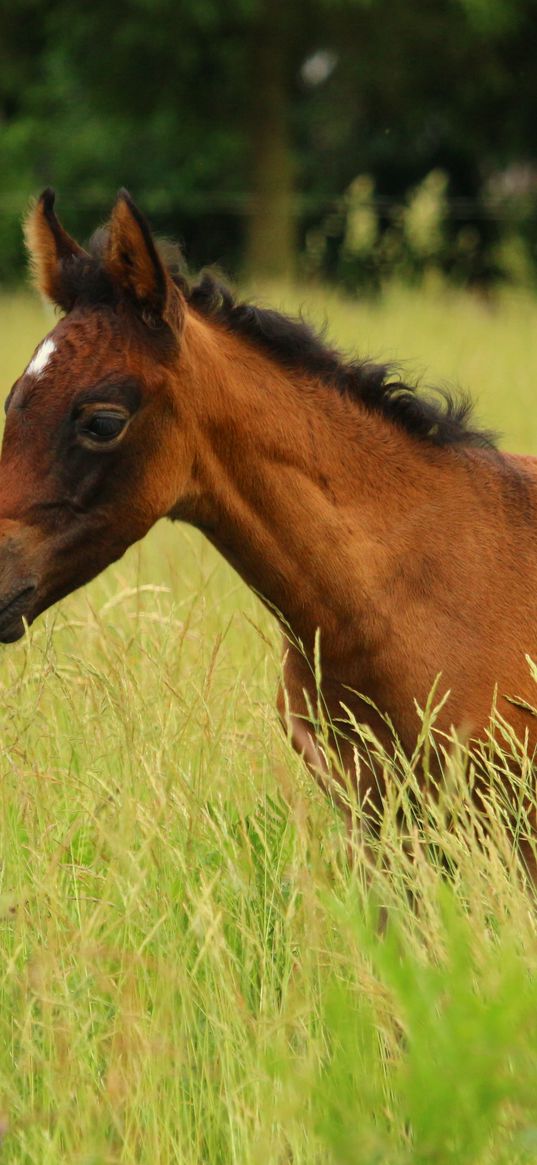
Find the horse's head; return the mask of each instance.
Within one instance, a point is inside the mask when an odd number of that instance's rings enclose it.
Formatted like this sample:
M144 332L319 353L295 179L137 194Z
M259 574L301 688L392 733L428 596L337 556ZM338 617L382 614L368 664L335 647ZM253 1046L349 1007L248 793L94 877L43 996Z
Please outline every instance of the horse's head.
M158 518L166 514L187 483L191 461L184 427L177 416L179 405L171 386L184 317L184 299L160 258L147 224L124 191L119 195L109 223L89 254L67 235L55 215L53 192L46 190L27 220L27 240L40 291L66 313L37 349L6 401L6 425L0 461L0 641L11 642L23 633L23 616L30 622L55 601L92 578L144 534Z

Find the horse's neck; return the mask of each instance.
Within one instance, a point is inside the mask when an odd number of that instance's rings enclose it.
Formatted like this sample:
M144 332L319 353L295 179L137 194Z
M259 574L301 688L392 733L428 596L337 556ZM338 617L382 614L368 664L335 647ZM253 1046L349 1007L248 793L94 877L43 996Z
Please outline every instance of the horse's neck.
M427 457L405 433L332 390L285 372L251 347L201 321L189 319L180 374L181 396L190 413L195 468L192 487L169 515L198 524L239 573L285 621L300 640L311 647L318 627L324 653L339 658L359 642L363 650L381 633L379 602L399 548L401 521L406 529L405 553L412 553L408 516L429 496L436 478Z

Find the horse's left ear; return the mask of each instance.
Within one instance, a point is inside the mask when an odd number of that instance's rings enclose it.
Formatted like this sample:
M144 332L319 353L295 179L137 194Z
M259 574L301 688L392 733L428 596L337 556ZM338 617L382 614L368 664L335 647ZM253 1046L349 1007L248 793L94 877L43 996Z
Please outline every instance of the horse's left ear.
M134 203L127 191L122 189L118 195L108 227L108 240L105 264L111 278L134 302L137 309L148 324L153 327L164 321L176 329L181 317L181 294L174 285L160 257L148 223Z
M69 311L73 305L72 296L64 284L65 265L75 258L87 257L87 253L79 245L63 228L54 211L55 193L51 188L46 188L36 203L31 206L24 224L25 239L36 284L42 294L65 311Z

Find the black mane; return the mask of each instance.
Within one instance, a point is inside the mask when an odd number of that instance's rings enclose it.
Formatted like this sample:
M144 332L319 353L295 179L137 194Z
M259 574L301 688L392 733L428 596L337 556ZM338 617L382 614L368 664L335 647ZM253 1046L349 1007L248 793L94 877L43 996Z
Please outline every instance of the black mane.
M393 365L375 363L369 360L346 361L338 351L330 347L303 319L290 317L276 311L236 301L228 288L208 272L186 292L188 303L203 315L255 344L271 357L289 369L298 369L332 386L338 391L360 401L366 408L379 413L414 436L440 446L467 445L492 448L496 440L493 433L471 426L473 403L467 394L459 392L455 394L443 387L436 387L426 396L418 394L416 386L405 383L397 376ZM184 292L183 280L177 280Z
M425 396L418 393L415 385L404 383L397 375L392 365L356 360L348 361L336 350L332 348L301 318L293 318L276 311L237 301L227 286L207 271L192 285L185 275L179 250L164 245L159 250L173 280L194 310L231 332L245 338L287 369L306 373L361 403L368 409L378 413L413 436L441 447L460 445L494 447L494 435L471 425L473 403L467 394L455 394L444 388L434 388ZM116 292L106 271L102 258L106 240L106 230L101 230L91 240L89 256L72 258L63 264L63 278L73 303L95 307L116 302Z

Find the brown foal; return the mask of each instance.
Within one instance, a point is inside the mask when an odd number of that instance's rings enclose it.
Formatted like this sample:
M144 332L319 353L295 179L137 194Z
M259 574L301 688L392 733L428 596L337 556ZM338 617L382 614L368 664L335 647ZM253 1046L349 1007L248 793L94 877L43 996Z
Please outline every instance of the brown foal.
M0 465L0 640L8 643L23 634L23 624L104 569L163 516L197 525L278 616L285 630L285 681L278 701L295 745L318 775L327 771L309 714L319 706L313 664L316 642L321 654L323 706L335 725L351 715L391 748L386 712L406 752L412 752L419 724L416 704L423 706L437 675L448 696L436 726L478 738L485 734L495 690L498 710L533 746L537 721L522 704L535 702L526 654L537 657L537 461L498 452L491 441L468 426L467 407L422 399L383 368L367 363L345 363L302 323L237 302L209 275L193 286L160 253L146 222L125 191L119 194L109 222L84 251L55 218L53 193L46 190L27 218L27 239L39 289L65 313L39 347L10 393ZM336 746L344 768L379 805L383 779L363 763L357 778L355 740L348 726Z

